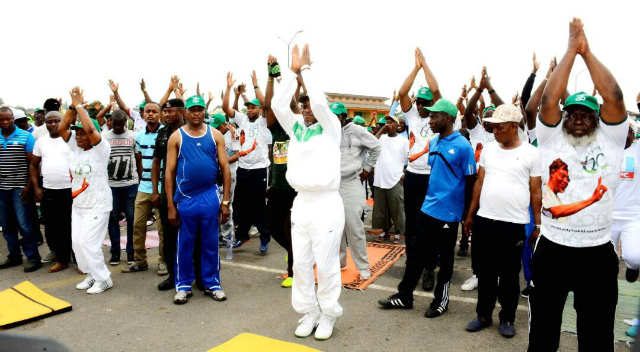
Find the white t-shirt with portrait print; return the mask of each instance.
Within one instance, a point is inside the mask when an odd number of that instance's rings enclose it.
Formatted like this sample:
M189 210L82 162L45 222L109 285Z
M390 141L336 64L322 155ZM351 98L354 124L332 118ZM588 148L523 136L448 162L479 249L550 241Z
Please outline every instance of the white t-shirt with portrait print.
M87 209L97 212L108 212L112 210L112 193L108 181L108 167L111 149L109 143L103 138L99 143L88 150L84 150L78 147L75 138L73 134L68 143L72 153L70 166L72 179L72 192L77 194L73 201L73 207Z
M581 202L590 198L597 186L599 178L608 189L600 200L572 215L556 218L549 216L549 212L543 212L541 224L541 235L556 243L571 247L590 247L604 244L609 241L615 190L619 180L619 174L628 127L627 121L614 125L609 125L600 120L595 132L594 141L586 146L575 147L570 144L563 130L561 121L554 127L547 126L538 119L536 130L541 161L543 187L549 180L549 166L558 158L568 165L569 183L565 191L555 194L563 205ZM545 200L543 191L543 205Z
M414 138L415 142L410 147L409 155L417 154L425 148L425 147L434 136L429 125L429 117L424 118L419 115L416 105L414 103L410 110L404 113L408 130L410 140ZM430 174L431 169L428 163L428 153L409 163L408 162L407 171L417 174Z
M485 174L480 197L480 204L477 215L490 219L519 224L526 224L530 222L529 210L530 200L530 178L541 176L539 151L528 143L523 143L515 149L504 149L496 142L488 144L483 150L479 162L480 167L483 167Z
M251 148L255 139L256 143L256 149L246 155L239 158L238 163L238 167L245 169L256 169L265 168L270 165L269 154L269 145L272 141L272 137L267 125L266 118L261 116L252 122L249 119L247 115L235 110L234 120L238 127L236 133L240 142L240 150L247 150Z

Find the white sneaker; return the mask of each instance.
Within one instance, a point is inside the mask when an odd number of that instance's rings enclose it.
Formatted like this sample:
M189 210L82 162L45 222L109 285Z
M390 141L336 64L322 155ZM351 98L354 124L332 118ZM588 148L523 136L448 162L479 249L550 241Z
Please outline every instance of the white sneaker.
M319 322L314 336L316 340L326 340L330 338L332 334L336 319L335 317L331 317L324 314L323 313L319 320Z
M295 336L301 338L308 337L318 325L318 322L320 318L320 311L314 311L306 314L298 321L299 325L297 327L295 331Z
M102 281L96 281L86 292L89 294L98 294L103 292L113 287L113 282L109 277L109 279Z
M162 262L158 263L157 273L159 276L168 275L168 270L166 264Z
M473 275L464 282L461 286L461 290L466 291L471 291L477 288L478 286L478 279L476 275Z
M86 290L92 287L95 281L91 275L87 274L83 280L79 283L76 285L76 289L81 290Z
M258 229L254 226L252 225L248 233L250 237L256 237L260 234L259 233Z

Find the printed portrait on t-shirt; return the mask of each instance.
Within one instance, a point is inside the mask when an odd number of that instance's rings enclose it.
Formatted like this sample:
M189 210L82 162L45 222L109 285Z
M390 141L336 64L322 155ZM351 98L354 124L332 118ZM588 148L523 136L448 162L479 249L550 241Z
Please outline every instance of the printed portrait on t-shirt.
M570 174L568 164L559 158L553 161L549 166L549 175L547 183L543 186L542 193L542 214L555 219L559 219L573 215L599 201L608 190L606 186L602 185L602 179L598 178L598 183L590 198L569 203L562 200L562 194L568 189L570 182ZM594 166L583 164L584 171L590 173Z

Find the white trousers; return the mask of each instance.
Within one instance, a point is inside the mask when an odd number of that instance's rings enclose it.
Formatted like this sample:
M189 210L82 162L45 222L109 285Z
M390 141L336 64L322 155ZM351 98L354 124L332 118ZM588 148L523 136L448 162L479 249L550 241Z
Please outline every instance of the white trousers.
M110 273L105 263L104 255L102 249L102 244L107 232L109 217L110 212L98 212L88 209L72 207L72 246L77 262L79 270L86 274L90 275L97 281L103 281L110 278Z
M324 314L334 317L341 317L343 310L338 301L342 289L339 253L344 224L344 213L343 202L337 190L330 192L299 192L293 203L291 218L292 228L292 249L294 258L293 267L292 306L297 313L304 314L319 310ZM317 293L315 288L314 269L314 263L317 269L318 281Z
M618 240L622 247L622 257L625 262L627 267L633 269L640 269L640 219L635 219L633 220L614 220L612 227L612 240L617 252Z

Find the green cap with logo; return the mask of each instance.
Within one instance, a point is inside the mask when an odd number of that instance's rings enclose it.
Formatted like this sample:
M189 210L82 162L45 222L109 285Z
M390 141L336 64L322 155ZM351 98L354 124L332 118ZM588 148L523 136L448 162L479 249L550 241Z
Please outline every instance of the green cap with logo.
M577 92L567 97L564 104L563 110L565 110L571 106L580 105L585 107L598 113L600 109L597 99L593 96L589 95L584 92Z
M262 107L261 106L259 99L255 98L245 103L245 106L249 105L253 105L258 107Z
M334 102L329 105L330 109L334 114L338 115L347 113L347 110L344 104L340 102Z
M419 99L427 100L428 101L433 100L433 94L431 90L427 87L421 87L418 91L416 98Z
M353 123L358 125L363 126L367 123L366 122L362 116L356 115L353 119L352 121Z
M386 117L384 116L382 116L377 119L377 124L386 124Z
M79 118L76 123L73 125L71 127L72 130L82 130L83 128L83 126ZM91 118L90 120L91 120L95 128L98 132L101 132L101 129L99 123L96 119Z
M209 125L212 127L217 128L225 123L226 123L226 118L224 114L218 113L214 113L210 118Z
M457 114L458 110L454 104L449 101L445 99L440 99L430 107L428 107L424 108L431 112L443 112L454 118L458 115Z
M145 107L147 104L147 102L146 101L142 101L138 106L139 110L142 111L143 111Z
M206 104L203 98L204 97L202 97L198 95L196 95L189 97L186 101L185 106L187 110L193 107L199 107L206 108Z

